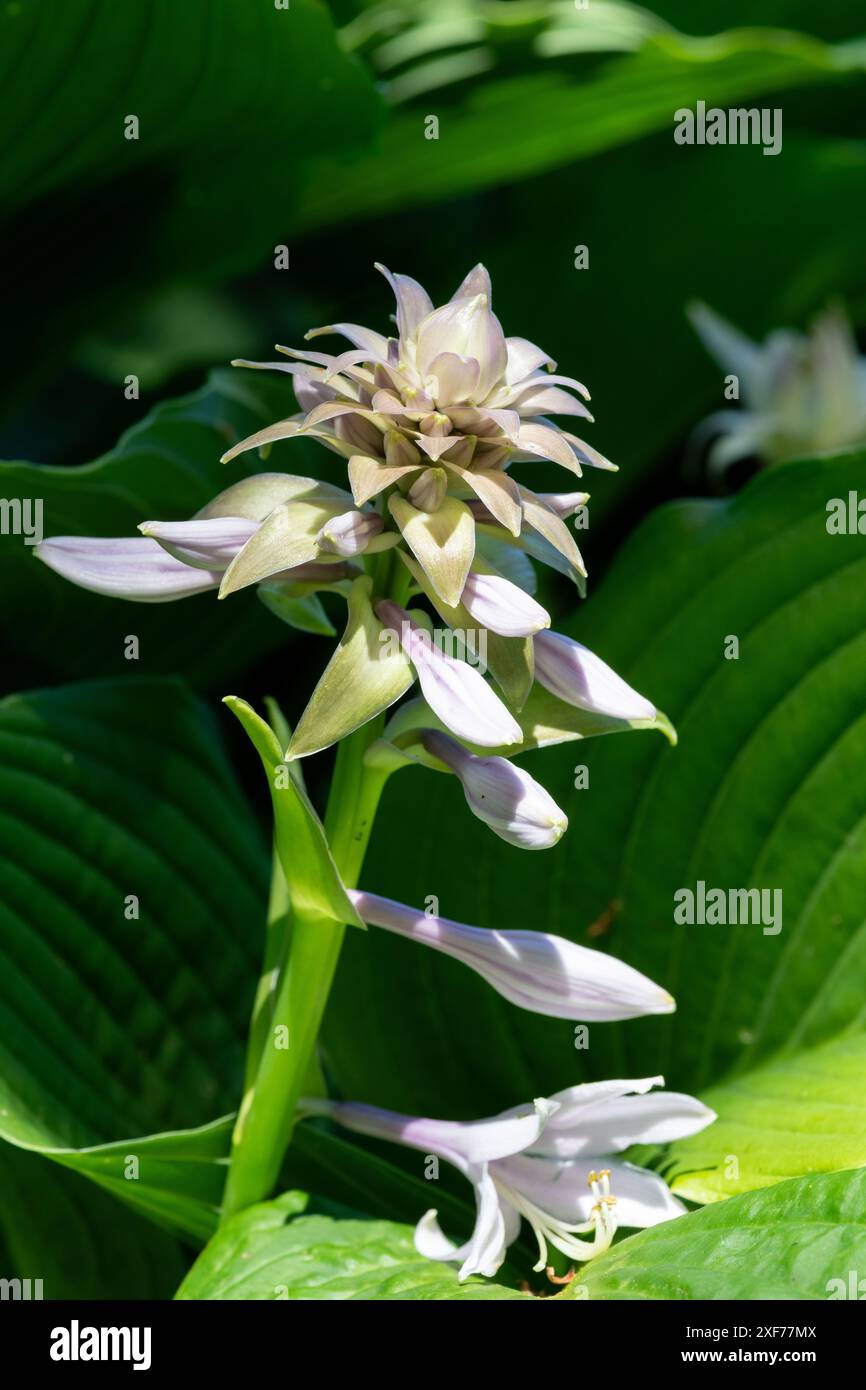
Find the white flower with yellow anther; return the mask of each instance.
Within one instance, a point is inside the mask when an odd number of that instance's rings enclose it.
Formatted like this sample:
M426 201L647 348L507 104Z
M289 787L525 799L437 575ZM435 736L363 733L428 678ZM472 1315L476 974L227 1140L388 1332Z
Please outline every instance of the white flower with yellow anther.
M714 1112L689 1095L651 1090L663 1084L663 1077L581 1084L481 1121L457 1122L407 1116L368 1105L317 1100L301 1101L302 1114L329 1117L353 1131L402 1144L449 1161L474 1185L477 1218L470 1239L458 1246L440 1230L435 1209L427 1212L416 1225L415 1248L430 1259L459 1263L461 1281L473 1274L492 1276L500 1268L524 1218L533 1230L540 1251L536 1271L547 1265L549 1244L576 1262L591 1259L608 1248L618 1227L648 1227L680 1215L685 1209L657 1174L614 1157L636 1143L664 1143L698 1132L715 1119Z

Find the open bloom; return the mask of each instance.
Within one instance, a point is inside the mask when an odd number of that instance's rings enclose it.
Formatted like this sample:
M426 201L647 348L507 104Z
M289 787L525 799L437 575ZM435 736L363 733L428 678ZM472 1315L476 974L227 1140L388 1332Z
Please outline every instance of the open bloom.
M475 971L502 996L523 1009L546 1016L591 1022L614 1021L675 1011L675 1001L669 993L621 960L561 937L537 931L483 929L434 916L372 893L352 890L348 894L360 917L367 923L430 947L459 961Z
M786 330L772 332L763 344L756 344L701 303L689 310L690 320L708 351L725 371L737 377L744 408L714 412L699 428L698 443L715 434L708 456L709 467L720 472L738 460L755 455L770 463L866 443L866 359L861 358L845 314L836 307L817 317L808 335Z
M584 1261L607 1250L618 1227L648 1227L678 1216L685 1210L658 1175L616 1157L636 1143L664 1143L698 1132L714 1120L714 1113L690 1095L652 1091L663 1083L663 1077L581 1084L481 1121L460 1122L411 1117L367 1105L311 1099L300 1101L301 1114L330 1117L352 1131L395 1142L451 1162L474 1186L477 1221L469 1240L458 1246L441 1231L433 1208L416 1225L415 1248L431 1259L459 1263L461 1281L474 1274L494 1276L519 1232L522 1217L534 1231L540 1255L535 1270L545 1268L550 1244L574 1261Z
M255 585L270 611L301 630L334 634L317 592L328 591L347 601L346 628L304 711L285 754L290 761L327 748L399 702L416 681L422 694L415 729L446 730L455 742L447 758L426 757L427 765L459 775L471 810L510 843L537 850L556 843L567 823L564 814L526 772L507 767L502 758L548 743L624 727L667 727L662 715L586 649L550 631L550 616L535 597L535 561L553 566L581 585L586 571L568 519L588 502L587 492L538 493L513 476L512 468L546 459L579 476L584 465L611 469L607 459L556 420L590 419L585 386L558 373L548 353L521 337L506 337L493 309L490 277L481 264L469 272L447 303L436 307L418 282L380 267L396 296L396 333L385 334L353 323L337 323L306 335L342 334L350 348L340 353L284 348L284 361L236 365L275 368L290 376L299 410L229 448L223 459L285 440L312 438L347 460L347 487L289 473L261 472L228 487L190 519L142 519L138 538L51 537L35 548L38 557L66 579L105 595L153 603L218 589L220 599ZM391 768L407 761L398 746Z

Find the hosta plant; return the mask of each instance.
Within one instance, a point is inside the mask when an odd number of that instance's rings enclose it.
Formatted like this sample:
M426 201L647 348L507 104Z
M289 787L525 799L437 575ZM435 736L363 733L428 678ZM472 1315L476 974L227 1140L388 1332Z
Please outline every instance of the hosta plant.
M211 589L226 599L252 585L272 612L303 630L328 630L322 592L346 602L345 628L293 732L273 704L267 722L240 698L226 697L264 763L274 807L274 895L222 1208L224 1219L271 1193L298 1117L326 1116L340 1125L435 1153L457 1167L474 1185L478 1220L470 1239L456 1246L440 1231L434 1211L420 1216L415 1242L422 1254L459 1263L461 1276L495 1273L524 1218L537 1235L541 1265L549 1243L576 1261L608 1248L618 1225L650 1226L683 1210L659 1177L615 1158L632 1143L665 1141L698 1132L714 1115L690 1097L653 1091L662 1078L578 1086L474 1124L417 1119L325 1096L317 1061L317 1038L346 927L375 927L454 957L516 1007L555 1018L600 1022L671 1012L675 1002L662 986L610 956L536 930L505 931L453 922L358 888L364 857L384 782L402 766L417 764L460 781L470 811L516 849L551 849L567 829L566 815L517 758L543 745L619 730L655 728L674 738L666 718L592 651L550 628L550 616L535 597L535 562L553 566L582 589L586 571L567 519L587 505L586 492L539 493L517 480L513 466L553 461L579 480L583 467L612 468L596 449L550 417L589 421L587 390L530 341L505 335L492 309L490 277L479 264L440 308L413 279L382 269L396 296L396 333L341 322L309 332L308 340L339 333L350 345L340 353L284 348L281 362L236 364L289 374L300 410L234 445L224 459L298 438L315 439L347 464L340 483L269 470L230 485L191 519L141 519L140 534L116 539L53 537L38 547L41 560L73 582L106 595L147 602L169 601ZM303 761L336 744L336 761L323 823L304 789Z

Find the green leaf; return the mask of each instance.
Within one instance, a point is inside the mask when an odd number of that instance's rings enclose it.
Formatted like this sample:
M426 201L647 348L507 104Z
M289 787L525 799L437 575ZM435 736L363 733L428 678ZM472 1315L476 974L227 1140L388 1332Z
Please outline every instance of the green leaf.
M858 453L795 463L763 473L732 499L671 504L652 514L628 541L598 590L568 629L638 689L670 711L681 738L675 750L658 738L599 739L542 750L524 763L569 815L570 830L553 856L524 856L490 841L467 817L453 780L411 767L387 787L363 886L418 906L435 893L441 914L490 928L539 927L622 957L676 996L674 1016L592 1027L590 1048L576 1051L571 1027L512 1010L448 962L371 931L364 943L347 941L327 1024L329 1065L341 1094L414 1113L459 1118L479 1117L582 1080L663 1074L668 1086L718 1101L725 1127L707 1130L688 1164L703 1172L737 1155L741 1172L764 1178L859 1162L858 1109L840 1112L826 1072L862 1047L866 796L856 770L866 756L866 559L861 536L827 534L827 501L861 487L866 455ZM687 926L675 922L676 892L701 880L710 887L781 890L784 926L766 935L761 924ZM771 1094L786 1100L790 1139L775 1133L780 1109L759 1113ZM410 1031L417 1044L393 1067L393 1050ZM724 658L728 636L739 636L739 659ZM575 789L575 765L587 768L588 787ZM777 1142L781 1173L769 1167ZM822 1046L833 1044L811 1079Z
M229 695L224 702L240 721L260 757L268 779L275 819L275 843L293 907L305 916L365 927L345 891L330 852L323 827L300 782L292 774L275 733L245 701Z
M0 548L0 580L5 596L0 617L0 637L17 652L16 665L9 669L9 680L46 679L121 674L133 665L123 659L126 635L138 636L140 656L149 673L188 671L199 686L208 688L286 642L286 632L248 595L219 606L214 593L159 605L126 602L81 590L39 563L21 537L5 537ZM280 392L258 380L253 387L228 370L214 373L206 386L188 396L156 406L147 417L126 432L111 452L81 468L51 467L25 463L0 463L0 491L6 500L42 498L44 537L56 535L135 536L142 521L188 519L232 481L218 461L227 440L237 439L284 407ZM255 470L244 462L234 466L245 476Z
M411 1228L391 1222L337 1218L312 1212L308 1195L293 1190L270 1202L258 1204L231 1218L209 1243L177 1292L180 1300L343 1300L358 1299L380 1301L467 1299L525 1299L528 1295L476 1278L459 1285L456 1270L421 1257L413 1248Z
M91 1177L156 1219L203 1238L210 1226L225 1169L218 1165L219 1128L211 1122L236 1104L243 1073L243 1048L265 917L267 864L256 833L243 811L210 714L179 682L129 678L9 697L0 704L0 953L0 1136L21 1148L34 1150Z
M317 559L319 555L318 534L328 520L351 506L351 497L347 494L340 496L337 490L310 479L299 478L286 481L307 486L286 502L281 502L269 512L259 527L234 558L226 570L220 588L220 598L281 572Z
M217 1224L226 1171L226 1159L234 1118L230 1115L197 1128L135 1137L107 1144L71 1150L43 1148L42 1153L84 1175L164 1227L204 1243Z
M737 106L742 98L768 97L773 93L842 79L863 72L866 61L861 44L827 45L804 34L743 28L700 40L671 31L633 35L628 44L636 49L570 78L534 63L528 73L469 84L462 99L441 116L444 138L417 143L424 119L416 108L396 113L383 131L380 150L358 158L338 182L324 163L310 183L302 215L302 226L318 226L341 216L349 203L357 216L378 214L515 181L662 130L672 131L673 112L703 99L707 106ZM513 112L532 109L532 121L515 122ZM593 17L579 13L577 22L593 24Z
M289 591L289 587L279 582L261 584L257 590L259 598L270 612L295 629L321 636L336 637L337 633L316 593L296 594Z
M563 1299L606 1299L795 1300L860 1297L859 1289L850 1293L850 1271L862 1270L866 1261L866 1173L859 1171L801 1178L705 1208L630 1237L584 1267L563 1294Z
M3 1276L43 1280L44 1299L163 1299L171 1297L188 1263L174 1240L87 1183L84 1179L32 1153L25 1153L7 1144L0 1144L0 1231L4 1243Z
M866 1033L856 1032L813 1049L781 1057L711 1088L701 1097L720 1117L703 1135L675 1142L663 1169L676 1193L695 1202L710 1202L772 1184L785 1177L810 1172L829 1172L866 1165Z
M4 307L14 328L17 370L7 373L4 388L18 407L22 377L38 387L51 360L62 360L79 335L118 324L119 308L128 326L133 300L144 302L151 287L173 281L212 280L273 262L312 161L325 152L339 164L374 136L381 102L365 69L340 50L327 8L315 0L293 0L287 9L222 0L191 0L180 9L169 0L131 0L121 9L109 0L67 0L58 15L46 4L5 5L0 13L0 123L8 136L0 176L2 204L15 212L4 228L3 263L17 269L4 283ZM117 389L140 360L127 358ZM139 364L146 372L153 358L146 351Z
M373 610L371 601L372 583L368 576L354 582L348 598L349 613L345 632L312 694L286 752L291 759L300 758L328 747L360 727L397 701L413 683L414 675L410 662L401 649L381 641L384 630Z

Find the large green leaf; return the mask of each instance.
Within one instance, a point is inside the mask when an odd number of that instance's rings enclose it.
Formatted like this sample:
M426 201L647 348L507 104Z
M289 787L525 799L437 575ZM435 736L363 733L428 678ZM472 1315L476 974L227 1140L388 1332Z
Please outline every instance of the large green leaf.
M0 1054L0 1133L8 1142L46 1154L88 1175L157 1218L203 1238L210 1231L221 1188L227 1125L210 1123L237 1103L242 1077L243 1044L264 928L267 868L260 843L222 756L215 721L176 681L129 680L87 684L8 698L0 706L0 787L2 791L0 897Z
M0 543L0 582L4 591L0 635L16 652L16 666L8 668L7 679L19 687L27 681L82 676L189 671L198 685L208 687L286 641L286 629L269 615L251 594L237 595L219 605L214 592L168 604L129 603L80 590L39 563L22 538L9 535ZM160 405L124 435L110 454L78 468L48 467L25 463L0 463L0 491L5 499L42 498L44 535L136 536L139 522L154 519L186 519L239 477L255 471L255 461L222 467L219 460L228 440L236 440L285 411L285 389L260 379L253 383L228 370L214 373L207 385L189 396ZM140 638L138 663L124 658L126 637L132 633Z
M312 160L326 151L339 163L370 140L378 122L379 100L368 73L339 49L328 8L314 0L292 0L291 5L238 3L234 0L125 0L67 0L62 4L5 5L0 13L0 123L5 135L1 169L3 304L16 344L15 372L6 372L1 393L44 379L45 369L101 326L116 330L119 309L127 318L153 287L173 280L206 279L274 263L275 246L286 242L288 220ZM129 117L138 120L137 138L130 138Z
M584 1078L664 1074L668 1085L716 1098L725 1122L695 1141L695 1169L724 1168L732 1154L747 1185L785 1175L861 1162L859 1090L845 1096L831 1077L862 1050L866 799L857 770L866 754L865 559L861 536L828 535L826 501L858 487L866 459L853 453L768 470L729 502L686 502L658 510L636 532L571 631L671 714L681 737L676 749L645 735L545 750L526 761L569 814L570 832L552 852L531 857L497 846L469 821L450 782L415 768L391 779L363 885L420 906L434 893L444 914L490 927L537 925L585 944L608 948L676 994L674 1017L592 1027L589 1050L575 1050L569 1025L532 1017L508 1006L456 965L371 931L364 942L347 941L327 1031L338 1086L352 1097L428 1114L478 1116ZM712 888L782 891L782 931L766 933L762 924L685 926L674 921L677 891L703 881ZM572 789L575 763L588 768L588 789ZM395 1070L392 1051L405 1036L413 1039ZM739 638L739 659L724 658L728 637ZM774 1133L783 1107L788 1136ZM675 1172L684 1180L688 1146Z
M35 1154L22 1152L7 1144L0 1144L0 1232L4 1243L3 1276L41 1280L44 1299L147 1299L171 1297L188 1263L174 1240L87 1183L82 1177L62 1169Z
M375 105L369 81L338 49L326 9L312 0L294 0L289 7L236 5L230 0L190 0L180 11L167 0L135 0L121 10L106 0L69 0L56 14L50 6L5 7L1 17L0 115L9 138L0 175L0 197L21 204L67 183L102 180L161 159L182 176L175 207L196 206L201 217L202 199L219 196L219 207L251 185L250 143L267 137L272 147L302 136L307 152L359 142L372 128ZM138 137L124 133L129 113L138 117ZM275 165L262 194L279 191ZM220 160L213 161L215 127L219 128Z
M861 1171L798 1179L701 1210L628 1238L581 1270L562 1298L616 1299L795 1300L860 1297L859 1289L851 1293L850 1271L863 1270L866 1253L866 1174Z
M812 1049L773 1059L742 1076L738 1074L707 1091L703 1097L720 1118L709 1130L673 1145L670 1159L665 1165L665 1174L678 1194L703 1203L769 1185L788 1175L866 1166L866 1034L858 1030Z
M462 102L439 111L437 133L430 137L420 108L395 113L383 131L380 148L358 159L338 178L325 161L313 176L300 221L306 227L341 218L349 207L355 215L372 215L515 181L663 130L673 142L673 112L702 100L708 106L737 106L748 97L767 107L774 93L864 74L866 54L861 43L829 45L804 34L768 30L740 29L704 38L691 38L653 23L649 17L633 24L624 41L615 39L601 46L616 56L572 78L537 63L525 74L469 83ZM588 14L571 15L576 27L603 23L607 6L591 7ZM514 121L514 111L532 111L532 120ZM627 22L630 7L622 7Z
M205 1248L177 1293L181 1300L335 1300L358 1299L366 1300L523 1299L528 1295L477 1278L460 1285L454 1269L424 1259L414 1250L411 1228L394 1223L307 1213L310 1200L303 1192L291 1191L270 1202L258 1204L231 1218Z

